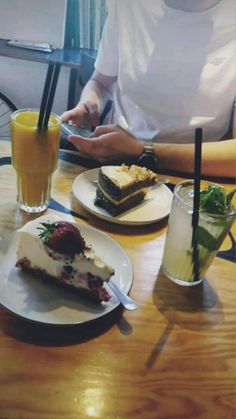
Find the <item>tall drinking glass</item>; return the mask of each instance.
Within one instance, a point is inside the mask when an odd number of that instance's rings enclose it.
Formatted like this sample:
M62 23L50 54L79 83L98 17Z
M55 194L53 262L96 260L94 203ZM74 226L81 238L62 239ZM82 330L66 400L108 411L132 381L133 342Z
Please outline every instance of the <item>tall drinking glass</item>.
M192 221L193 207L194 185L192 180L187 180L177 184L174 190L172 206L169 219L162 263L162 270L171 280L180 285L191 286L198 284L202 281L207 270L211 264L236 217L236 209L231 204L224 214L213 214L199 210L198 215L198 225L195 231L195 252L193 244L193 230ZM202 181L200 189L206 189L210 183ZM197 263L198 275L196 280L196 265Z
M12 131L12 163L17 175L17 200L21 209L29 213L38 213L43 211L48 207L50 199L52 174L56 170L58 162L58 153L60 138L61 121L60 117L55 114L50 115L49 123L47 129L43 128L39 130L37 126L39 111L35 109L22 109L15 111L12 115L11 125Z

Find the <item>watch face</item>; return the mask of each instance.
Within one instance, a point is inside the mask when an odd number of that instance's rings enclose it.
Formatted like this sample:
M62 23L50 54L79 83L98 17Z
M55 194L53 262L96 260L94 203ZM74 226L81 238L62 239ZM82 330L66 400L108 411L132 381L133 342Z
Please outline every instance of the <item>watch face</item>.
M154 171L155 173L157 170L157 159L154 155L153 153L147 152L143 154L142 154L138 160L138 164L139 166L143 166L150 170Z

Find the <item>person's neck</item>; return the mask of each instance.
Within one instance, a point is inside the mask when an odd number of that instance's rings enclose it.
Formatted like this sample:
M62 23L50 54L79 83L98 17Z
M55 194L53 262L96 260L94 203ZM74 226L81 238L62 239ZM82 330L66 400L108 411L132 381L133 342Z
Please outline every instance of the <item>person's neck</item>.
M175 9L184 11L189 12L200 12L208 9L220 2L222 0L164 0L164 1L167 6Z

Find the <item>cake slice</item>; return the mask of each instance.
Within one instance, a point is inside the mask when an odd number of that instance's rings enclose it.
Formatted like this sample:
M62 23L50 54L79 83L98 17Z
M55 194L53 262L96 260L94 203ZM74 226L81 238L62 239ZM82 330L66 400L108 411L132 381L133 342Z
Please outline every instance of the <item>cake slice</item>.
M78 292L83 296L88 297L94 301L98 302L110 300L110 296L104 286L104 282L109 281L110 277L114 274L114 270L95 254L91 244L87 244L84 237L82 237L77 225L65 221L61 221L57 216L51 215L44 215L26 224L18 231L19 237L16 266L23 270L43 279L68 287Z
M134 207L141 203L144 199L147 191L150 186L154 186L158 182L157 174L146 168L135 165L128 166L128 165L123 164L119 166L103 166L99 169L98 176L98 181L95 200L95 204L107 210L113 216L119 215L125 211Z

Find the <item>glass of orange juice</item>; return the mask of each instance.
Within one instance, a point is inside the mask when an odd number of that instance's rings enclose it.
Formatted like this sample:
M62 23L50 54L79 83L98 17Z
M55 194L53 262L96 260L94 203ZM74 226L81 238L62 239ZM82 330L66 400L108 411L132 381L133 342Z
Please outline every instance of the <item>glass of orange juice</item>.
M17 200L21 209L29 213L36 213L44 211L48 207L50 199L52 174L57 169L61 126L61 121L60 117L52 113L50 117L47 129L43 128L39 130L37 126L39 114L39 110L33 109L23 109L13 112L11 120L12 142L12 163L17 175Z

